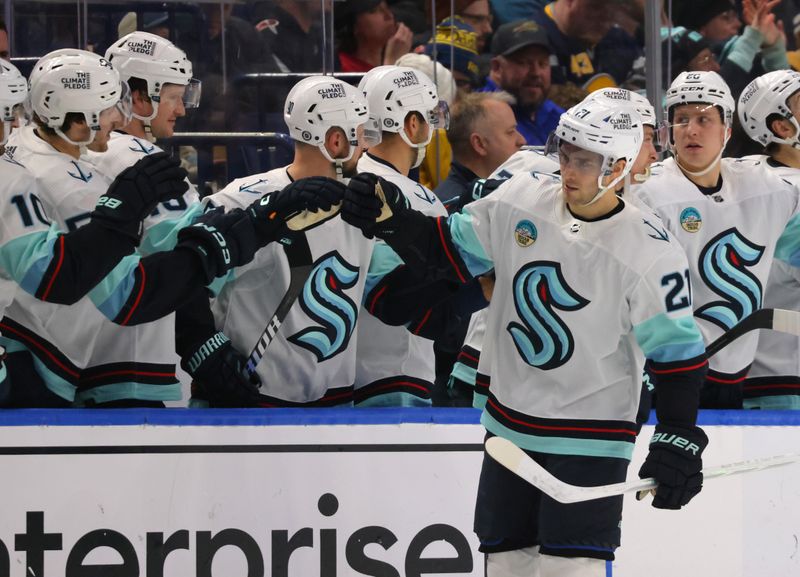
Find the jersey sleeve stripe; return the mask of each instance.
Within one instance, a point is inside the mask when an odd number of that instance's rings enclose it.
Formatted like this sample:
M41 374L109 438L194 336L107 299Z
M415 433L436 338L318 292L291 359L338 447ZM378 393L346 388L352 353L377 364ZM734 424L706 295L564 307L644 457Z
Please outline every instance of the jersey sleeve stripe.
M673 318L661 313L639 324L634 326L634 335L646 358L659 363L668 363L693 359L702 355L705 349L702 337L693 317L689 315Z
M418 335L427 322L430 317L432 313L432 309L428 309L420 321L414 329L413 334Z
M436 222L440 241L447 257L461 282L466 283L467 279L462 268L453 256L453 253L445 237L443 225L446 221L443 217L439 217Z
M44 278L50 277L46 288L39 298L45 301L47 300L51 292L55 282L61 270L64 259L64 236L60 235L57 242L58 250L58 258L53 269L46 274Z
M470 276L477 276L491 270L494 266L492 260L484 249L473 228L473 215L465 213L455 213L448 218L448 225L453 242L459 255L467 268Z
M135 300L124 319L120 324L121 326L125 326L130 320L139 305L140 304L146 282L146 274L143 266L140 261L138 265L138 270L140 278L139 287Z

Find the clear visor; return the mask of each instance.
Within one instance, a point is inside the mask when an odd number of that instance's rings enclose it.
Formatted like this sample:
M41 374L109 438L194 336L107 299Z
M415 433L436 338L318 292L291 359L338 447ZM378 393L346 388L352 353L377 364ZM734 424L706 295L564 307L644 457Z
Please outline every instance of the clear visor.
M657 152L660 153L668 149L669 141L669 124L665 121L654 123L653 143Z
M163 86L159 95L152 98L154 102L167 104L173 107L177 108L180 103L186 109L194 109L199 107L202 89L202 81L192 78L187 85L172 84L168 83Z
M363 149L368 149L379 144L382 139L382 133L380 130L376 130L377 121L370 119L367 122L357 127L357 140L356 145Z
M12 123L16 126L25 125L29 119L27 108L23 103L18 103L13 105L3 107L3 120Z
M446 102L442 100L439 100L438 105L429 111L427 120L430 125L435 128L440 128L446 130L449 128L450 115L448 106Z
M550 157L559 162L562 175L570 170L578 172L584 175L589 175L598 177L603 176L604 157L598 153L584 149L563 140L552 132L545 146L545 155Z
M376 118L370 117L367 122L359 127L363 134L365 148L369 148L380 143L382 139L382 133L380 120Z
M720 108L713 104L699 103L690 103L680 107L680 110L673 111L671 122L667 124L668 131L675 128L687 128L693 120L698 123L702 127L708 126L716 121L722 121L724 125L724 114Z
M114 107L119 113L121 115L123 126L128 124L131 120L133 116L133 107L131 91L127 82L122 80L121 85L121 95L119 100ZM104 113L109 109L105 109L101 115Z

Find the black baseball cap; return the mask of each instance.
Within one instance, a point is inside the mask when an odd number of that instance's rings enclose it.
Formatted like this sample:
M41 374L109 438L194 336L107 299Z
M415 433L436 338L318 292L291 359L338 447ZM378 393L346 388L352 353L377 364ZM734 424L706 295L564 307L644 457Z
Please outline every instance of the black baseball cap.
M520 20L504 24L497 28L492 38L491 51L494 56L507 56L521 49L531 45L538 45L544 47L548 52L552 52L547 33L541 25L534 21L530 20Z

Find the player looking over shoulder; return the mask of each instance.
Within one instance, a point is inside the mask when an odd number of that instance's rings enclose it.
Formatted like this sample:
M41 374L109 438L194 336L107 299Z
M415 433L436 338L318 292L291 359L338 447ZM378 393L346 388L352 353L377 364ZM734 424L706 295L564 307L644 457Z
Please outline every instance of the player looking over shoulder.
M654 234L655 219L614 194L640 151L643 135L641 116L629 108L586 100L563 115L555 132L561 176L521 173L448 219L427 217L409 207L401 192L390 182L373 175L359 175L350 181L342 209L343 219L389 244L409 267L430 278L445 277L461 283L494 267L496 278L479 370L493 376L481 419L489 434L505 437L527 451L550 472L568 483L590 485L623 482L638 428L636 421L645 358L653 366L659 398L658 423L640 476L654 476L660 483L653 505L660 508L680 508L702 489L702 452L708 441L696 422L699 391L707 366L702 338L692 314L689 290L674 294L673 284L688 275L685 253L667 234ZM475 529L487 558L487 576L607 576L620 540L621 497L567 505L557 504L485 455L478 492Z
M797 188L782 178L762 160L750 158L720 158L730 136L735 104L727 84L716 72L684 72L675 79L667 92L666 103L670 129L670 148L675 156L653 166L653 176L634 189L635 198L661 217L666 233L683 246L689 260L690 272L688 277L671 281L670 287L677 298L690 287L695 303L695 315L706 343L710 343L762 306L764 291L779 237L799 209ZM758 334L751 331L712 357L701 397L702 406L709 408L742 408L742 385L755 356ZM792 258L800 248L796 241L785 247L786 257Z
M738 113L743 128L752 139L765 146L766 156L751 157L764 163L768 169L797 187L800 183L800 73L792 70L780 70L765 74L752 81L739 96ZM745 408L772 409L800 409L800 339L774 331L761 331L753 365L743 385L743 404ZM796 214L789 222L776 244L774 258L765 289L764 308L800 309L800 271L797 250L800 220Z

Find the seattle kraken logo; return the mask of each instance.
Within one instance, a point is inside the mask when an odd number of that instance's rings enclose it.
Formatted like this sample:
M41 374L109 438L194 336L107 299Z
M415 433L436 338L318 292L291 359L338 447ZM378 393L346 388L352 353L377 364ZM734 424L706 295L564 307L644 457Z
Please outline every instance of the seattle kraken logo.
M343 290L353 287L358 280L359 268L348 264L337 252L330 252L320 258L304 287L300 303L305 313L322 325L305 329L289 337L289 341L314 353L319 362L329 359L341 352L347 347L357 319L358 306L345 294Z
M725 299L708 303L695 311L695 316L713 323L725 330L729 330L742 319L760 307L762 298L762 283L747 268L759 263L765 248L748 241L734 227L719 234L706 245L699 257L699 267L701 276L708 287Z
M70 176L76 179L81 180L87 184L93 177L93 172L84 172L81 167L76 161L72 160L71 162L77 170L79 174L76 174L70 171L67 171Z
M564 365L570 358L574 350L574 341L569 329L561 319L553 313L553 309L568 311L578 310L586 306L590 301L580 296L568 286L562 274L560 264L547 261L536 261L528 264L518 271L513 282L514 303L518 314L524 324L513 322L509 323L507 328L520 355L526 363L544 370L550 370Z
M138 146L129 146L129 149L134 152L139 152L148 155L155 150L155 146L151 144L144 142L137 138L132 138L133 142Z

